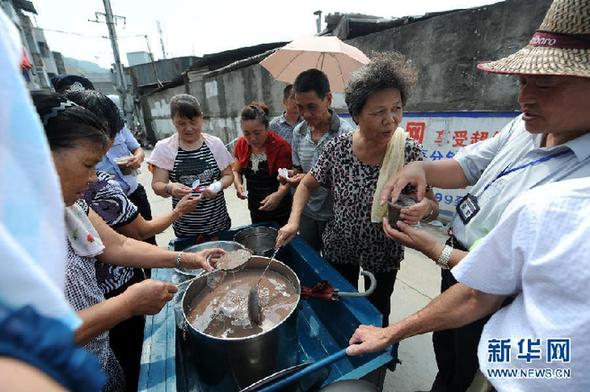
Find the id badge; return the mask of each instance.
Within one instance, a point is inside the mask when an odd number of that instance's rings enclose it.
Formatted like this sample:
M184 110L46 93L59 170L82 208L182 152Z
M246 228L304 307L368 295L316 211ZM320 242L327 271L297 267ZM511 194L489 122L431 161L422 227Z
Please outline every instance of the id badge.
M459 216L462 222L466 225L480 210L480 208L478 204L477 197L474 196L468 193L464 197L458 205L456 209Z

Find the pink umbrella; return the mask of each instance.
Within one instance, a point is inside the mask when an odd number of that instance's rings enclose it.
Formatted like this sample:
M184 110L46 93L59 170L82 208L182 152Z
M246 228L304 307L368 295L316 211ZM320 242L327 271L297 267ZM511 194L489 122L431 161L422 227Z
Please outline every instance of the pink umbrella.
M260 64L270 72L276 80L292 83L301 72L313 68L320 69L327 75L333 92L343 92L346 83L350 77L351 73L371 60L360 50L350 45L346 44L336 37L328 36L314 36L295 40L285 46L263 60Z

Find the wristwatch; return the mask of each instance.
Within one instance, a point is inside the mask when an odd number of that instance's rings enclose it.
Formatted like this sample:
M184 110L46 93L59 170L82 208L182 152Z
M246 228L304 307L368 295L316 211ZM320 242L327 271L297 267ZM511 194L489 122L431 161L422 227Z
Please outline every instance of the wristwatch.
M441 253L438 258L435 262L438 265L443 269L447 270L450 269L449 264L448 265L453 249L450 245L445 245Z

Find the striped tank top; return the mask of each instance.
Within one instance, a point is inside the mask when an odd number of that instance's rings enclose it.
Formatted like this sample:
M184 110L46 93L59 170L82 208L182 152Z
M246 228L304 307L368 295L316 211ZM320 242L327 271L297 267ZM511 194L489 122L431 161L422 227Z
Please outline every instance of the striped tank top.
M176 237L189 237L201 234L212 235L231 227L231 221L227 210L223 190L212 199L203 198L194 210L176 221L173 226ZM221 178L221 171L217 165L213 155L207 144L203 143L197 150L187 151L179 148L172 171L169 172L169 178L171 182L179 182L191 188L195 180L199 178L201 186L207 186ZM180 199L172 196L172 203L173 209Z

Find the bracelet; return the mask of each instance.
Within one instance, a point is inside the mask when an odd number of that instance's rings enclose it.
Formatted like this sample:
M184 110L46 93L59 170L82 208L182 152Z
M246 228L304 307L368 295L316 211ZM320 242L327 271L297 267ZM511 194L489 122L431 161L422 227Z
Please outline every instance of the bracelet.
M436 208L435 207L431 205L431 209L428 215L421 220L428 222L433 221L436 210Z
M450 245L445 245L440 255L436 261L434 262L438 265L443 269L447 270L450 269L449 264L448 265L453 249Z
M182 256L183 252L179 252L176 257L176 269L182 269L181 260L182 262Z

